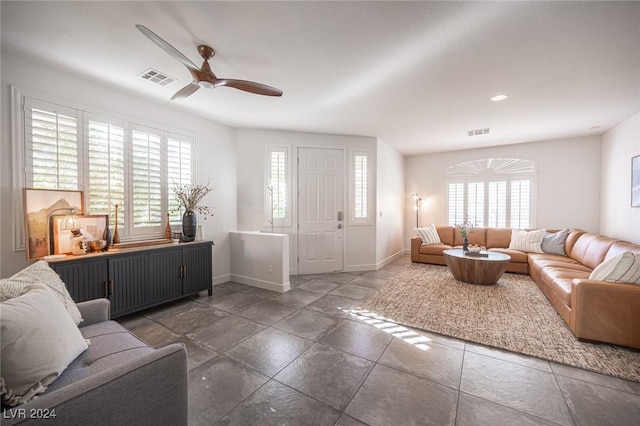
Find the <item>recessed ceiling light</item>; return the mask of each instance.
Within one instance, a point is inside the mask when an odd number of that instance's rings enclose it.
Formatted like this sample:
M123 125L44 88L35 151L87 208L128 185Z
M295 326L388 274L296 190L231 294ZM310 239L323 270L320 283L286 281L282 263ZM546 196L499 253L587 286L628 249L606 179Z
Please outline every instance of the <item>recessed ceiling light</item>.
M491 98L490 99L490 100L495 102L504 100L508 98L508 95L504 94L500 94L495 96Z

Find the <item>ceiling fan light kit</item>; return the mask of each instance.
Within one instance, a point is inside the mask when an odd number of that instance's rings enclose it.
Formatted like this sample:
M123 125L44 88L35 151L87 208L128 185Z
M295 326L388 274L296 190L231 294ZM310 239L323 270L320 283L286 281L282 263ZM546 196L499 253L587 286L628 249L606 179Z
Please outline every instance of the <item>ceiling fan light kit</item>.
M189 71L193 78L193 82L183 88L173 95L171 100L177 100L186 98L196 92L200 87L209 88L213 88L221 86L225 86L256 94L268 96L282 96L283 93L281 89L250 81L221 78L218 78L212 71L208 62L215 54L215 50L209 46L205 45L199 45L197 49L200 55L204 60L202 65L199 69L195 64L179 51L152 31L142 25L136 25L137 29L150 40L159 47L184 65Z

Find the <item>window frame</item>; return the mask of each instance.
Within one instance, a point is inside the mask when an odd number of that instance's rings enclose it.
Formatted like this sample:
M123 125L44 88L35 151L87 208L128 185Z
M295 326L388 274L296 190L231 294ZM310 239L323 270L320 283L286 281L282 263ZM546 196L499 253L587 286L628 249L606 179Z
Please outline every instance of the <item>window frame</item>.
M292 227L292 206L293 202L292 181L292 163L291 154L292 150L290 145L270 144L266 146L265 155L264 190L264 208L265 216L264 225L266 228L275 227ZM286 184L285 194L286 204L285 209L285 216L282 218L273 218L273 224L269 223L272 217L271 213L273 206L271 200L271 196L268 189L271 183L272 161L272 152L280 152L285 154L285 186Z
M374 222L373 198L374 200L373 189L373 177L374 171L373 164L373 156L370 150L351 150L349 157L348 178L349 192L349 225L372 225ZM363 156L367 159L366 195L367 217L356 217L357 191L356 188L356 157Z
M12 155L14 167L12 168L13 222L14 226L13 251L25 251L24 208L22 200L22 188L27 187L30 180L27 167L27 129L30 125L26 115L26 109L34 102L59 106L62 110L76 110L78 152L77 157L79 173L77 190L85 192L84 207L85 214L91 214L88 208L89 204L88 141L88 120L100 121L115 125L124 124L124 149L125 163L131 162L132 137L131 128L148 128L160 133L160 199L162 212L159 225L139 232L130 232L133 228L133 222L127 224L123 230L119 230L123 242L159 238L164 236L171 188L167 180L168 174L168 161L167 150L168 138L187 139L191 145L191 184L197 175L196 164L197 138L195 132L176 128L126 115L102 110L92 106L82 105L20 88L11 85L11 115ZM132 210L130 199L132 181L130 170L125 172L125 208ZM129 220L133 219L129 212Z

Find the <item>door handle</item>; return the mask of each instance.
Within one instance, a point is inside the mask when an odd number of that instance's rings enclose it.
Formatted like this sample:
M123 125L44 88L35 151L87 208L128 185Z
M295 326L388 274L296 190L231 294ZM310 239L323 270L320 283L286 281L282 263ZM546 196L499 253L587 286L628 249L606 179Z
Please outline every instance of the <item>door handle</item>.
M342 223L338 223L337 226L338 229L342 229Z
M337 214L337 219L338 221L342 221L343 219L343 211L338 211Z

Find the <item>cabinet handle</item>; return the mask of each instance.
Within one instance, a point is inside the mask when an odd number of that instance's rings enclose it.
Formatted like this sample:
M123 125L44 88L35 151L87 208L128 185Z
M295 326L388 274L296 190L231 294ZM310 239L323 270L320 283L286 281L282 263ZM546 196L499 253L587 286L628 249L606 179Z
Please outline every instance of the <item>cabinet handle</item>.
M184 270L184 273L183 278L186 278L187 274L187 266L183 266Z
M108 298L109 294L109 283L110 282L106 281L104 283L104 293L106 298Z
M109 294L110 296L114 294L114 283L111 279L109 282L110 289L109 287Z

